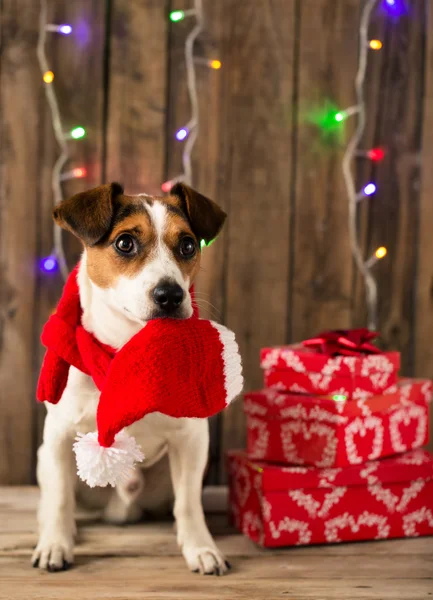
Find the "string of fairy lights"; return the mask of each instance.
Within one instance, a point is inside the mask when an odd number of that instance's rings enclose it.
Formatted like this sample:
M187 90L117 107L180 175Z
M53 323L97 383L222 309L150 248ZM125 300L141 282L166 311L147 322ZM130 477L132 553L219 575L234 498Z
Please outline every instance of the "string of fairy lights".
M86 166L78 166L68 170L63 170L70 158L69 142L82 139L88 134L82 125L74 126L70 131L65 130L54 85L55 75L50 67L46 51L47 34L54 34L73 38L74 33L73 26L67 23L55 24L48 22L47 0L41 0L37 54L54 133L60 152L52 170L51 183L54 207L64 199L62 184L71 179L81 179L87 176ZM202 0L194 0L194 8L187 10L175 10L169 13L169 20L173 23L177 23L189 17L195 17L195 24L185 40L185 57L187 90L191 106L191 116L188 122L176 131L175 139L180 142L184 142L182 157L182 172L169 180L162 183L161 188L163 192L168 192L175 183L181 181L191 185L193 176L191 156L199 131L199 106L196 79L196 66L205 66L213 70L218 70L223 66L220 60L194 56L194 44L203 29L203 9ZM68 275L68 267L63 246L62 230L54 223L53 236L53 248L49 255L40 260L40 271L47 273L59 271L65 281Z
M367 114L364 93L368 56L370 51L380 51L383 47L382 41L378 39L370 39L368 33L373 10L380 4L378 0L365 0L362 9L359 32L359 50L358 67L355 79L356 104L344 110L334 110L320 117L319 125L329 130L353 116L357 119L355 130L347 145L342 162L342 168L348 201L348 225L352 257L364 281L368 321L368 328L372 330L377 329L378 314L378 298L377 283L372 270L375 264L387 255L387 248L383 246L378 247L365 261L359 241L358 220L358 208L359 202L366 198L373 196L378 191L375 182L369 182L364 185L361 190L357 190L354 175L353 163L358 158L368 159L375 163L381 162L386 157L386 149L380 146L368 150L362 149L361 144L366 125ZM392 17L401 17L407 10L404 0L380 0L381 7Z
M405 0L365 0L361 16L359 35L359 62L355 80L356 104L343 110L336 110L326 117L327 123L341 124L352 116L357 118L356 129L346 148L342 163L343 174L348 198L349 214L349 231L352 255L365 284L369 329L377 328L377 306L378 302L377 283L372 270L377 261L385 257L388 251L385 246L379 246L368 259L364 260L358 237L358 204L365 198L373 196L378 191L375 182L368 182L361 189L357 190L353 173L353 161L362 157L378 164L385 158L386 150L382 147L376 147L366 150L360 147L366 124L366 112L364 88L369 51L380 51L384 45L380 39L369 39L368 32L372 13L378 2L395 18L405 12ZM54 87L55 75L49 67L45 49L47 33L68 37L74 34L72 24L52 24L47 21L47 0L41 0L40 25L37 53L45 89L45 94L50 110L53 128L60 152L52 171L52 183L53 201L55 205L63 200L62 183L73 178L85 178L87 174L86 166L78 166L69 170L63 170L70 157L68 145L71 141L83 139L86 135L86 129L79 124L68 131L64 128ZM175 132L175 140L184 143L182 155L182 172L161 184L162 192L168 192L175 183L182 181L191 185L193 177L191 155L199 133L200 120L196 78L196 67L202 65L217 71L223 66L220 60L194 56L194 44L203 29L203 0L194 0L194 7L187 10L175 10L169 13L170 23L177 23L191 17L195 19L195 23L185 40L186 83L191 107L191 115L189 121ZM52 252L40 262L41 270L47 272L60 270L63 277L67 277L68 269L63 248L61 231L55 224L53 236L54 243Z
M378 299L377 282L372 272L374 265L388 253L385 246L379 246L368 259L364 260L359 240L358 223L358 202L364 198L376 193L377 187L374 182L367 183L359 193L356 188L353 172L353 161L357 158L367 158L374 162L379 162L383 160L386 153L384 147L377 147L366 151L360 148L366 125L366 107L364 89L369 51L380 51L383 46L382 41L377 39L369 39L369 27L373 11L378 4L378 0L365 0L361 15L359 34L359 50L358 67L355 79L356 104L348 109L336 113L335 118L337 122L343 121L348 117L354 115L357 119L356 128L347 146L343 157L342 168L348 199L348 225L352 255L355 263L364 281L369 330L377 330L378 312ZM382 7L393 17L401 16L406 10L404 0L382 0Z

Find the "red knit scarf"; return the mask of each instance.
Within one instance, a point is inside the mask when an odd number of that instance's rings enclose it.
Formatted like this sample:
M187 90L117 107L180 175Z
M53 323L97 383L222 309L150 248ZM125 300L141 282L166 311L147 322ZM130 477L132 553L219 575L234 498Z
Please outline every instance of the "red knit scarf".
M66 386L70 367L73 366L87 375L91 376L98 389L102 390L106 380L109 368L116 353L115 349L98 341L93 334L86 331L81 323L82 314L77 279L79 266L77 265L71 273L66 283L55 313L51 315L44 327L41 337L42 344L47 348L40 375L37 388L37 399L42 402L58 403ZM194 310L193 316L198 318L198 310L194 302L193 288L191 288Z
M114 485L142 456L134 440L121 431L151 412L159 412L174 417L206 418L220 411L241 392L243 382L240 356L233 332L221 325L199 318L196 309L191 319L152 319L118 351L101 343L81 325L82 314L77 281L78 267L69 276L56 311L47 322L42 333L42 342L47 348L37 389L38 401L59 402L66 387L70 367L73 366L91 377L101 392L96 415L97 432L82 436L74 445L80 477L92 485ZM113 444L118 446L110 452Z

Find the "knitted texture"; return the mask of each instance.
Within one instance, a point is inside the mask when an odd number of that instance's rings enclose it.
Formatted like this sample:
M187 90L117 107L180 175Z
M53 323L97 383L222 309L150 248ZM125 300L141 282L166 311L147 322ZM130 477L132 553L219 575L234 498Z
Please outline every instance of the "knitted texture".
M108 447L112 445L118 432L151 412L159 412L174 417L187 417L206 418L220 411L241 392L243 383L239 351L232 332L223 326L199 319L197 313L187 320L157 319L149 322L118 352L100 342L82 327L76 268L70 275L55 314L50 317L42 332L42 342L47 348L37 389L38 401L58 402L65 388L70 365L91 376L101 393L97 413L98 439L100 446Z

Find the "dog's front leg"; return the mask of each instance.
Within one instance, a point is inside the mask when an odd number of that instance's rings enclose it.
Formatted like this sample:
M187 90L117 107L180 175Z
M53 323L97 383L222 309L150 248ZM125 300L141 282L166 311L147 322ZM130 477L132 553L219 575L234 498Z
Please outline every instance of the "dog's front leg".
M177 540L190 570L204 574L212 574L221 575L228 570L229 564L217 547L207 527L203 510L201 497L203 476L208 456L209 439L208 422L202 418L186 422L185 427L173 434L169 441L169 450L170 468L175 496L174 511L177 528Z
M38 452L38 461L37 476L41 493L38 516L39 524L39 540L32 558L33 566L53 572L67 569L73 560L73 548L75 531L74 508L75 467L72 447L73 439L70 432L64 429L48 414L45 422L43 443Z

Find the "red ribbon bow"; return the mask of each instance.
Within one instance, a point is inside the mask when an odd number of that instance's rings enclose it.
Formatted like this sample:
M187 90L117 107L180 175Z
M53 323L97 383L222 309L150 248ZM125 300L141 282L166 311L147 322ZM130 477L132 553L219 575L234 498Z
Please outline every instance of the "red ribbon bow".
M315 349L318 353L334 356L338 355L357 356L364 354L376 354L382 351L370 342L380 334L376 333L364 328L350 330L333 330L321 333L317 337L308 339L302 342L303 346Z

